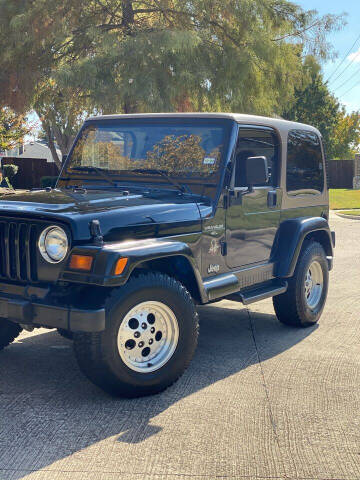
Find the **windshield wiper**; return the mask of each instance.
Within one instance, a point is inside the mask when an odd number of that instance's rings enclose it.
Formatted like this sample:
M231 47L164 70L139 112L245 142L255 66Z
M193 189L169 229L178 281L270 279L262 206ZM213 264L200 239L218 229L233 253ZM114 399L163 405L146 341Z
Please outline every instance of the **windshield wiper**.
M173 179L163 170L159 169L155 169L137 168L138 169L133 169L132 172L134 172L144 174L152 174L159 175L165 178L169 183L173 185L183 193L185 193L186 190L184 186L180 184Z
M93 171L104 178L107 182L116 187L118 186L116 182L112 180L110 176L105 173L104 169L98 167L92 166L80 166L76 167L69 167L73 170L78 171Z

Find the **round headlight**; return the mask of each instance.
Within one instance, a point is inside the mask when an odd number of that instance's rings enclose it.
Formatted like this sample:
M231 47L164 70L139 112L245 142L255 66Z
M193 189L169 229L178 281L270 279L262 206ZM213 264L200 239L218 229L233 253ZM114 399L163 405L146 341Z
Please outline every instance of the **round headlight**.
M44 229L40 236L38 244L39 248L41 254L45 260L51 263L58 263L62 261L65 257L67 253L68 249L68 239L67 235L64 230L60 227L56 226L51 226Z

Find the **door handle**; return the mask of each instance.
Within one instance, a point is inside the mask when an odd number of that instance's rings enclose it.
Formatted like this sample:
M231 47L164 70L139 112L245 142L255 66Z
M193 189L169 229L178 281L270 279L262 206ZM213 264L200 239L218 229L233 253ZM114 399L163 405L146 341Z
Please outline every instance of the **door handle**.
M271 208L276 207L277 203L277 194L275 190L268 192L267 203L269 208Z

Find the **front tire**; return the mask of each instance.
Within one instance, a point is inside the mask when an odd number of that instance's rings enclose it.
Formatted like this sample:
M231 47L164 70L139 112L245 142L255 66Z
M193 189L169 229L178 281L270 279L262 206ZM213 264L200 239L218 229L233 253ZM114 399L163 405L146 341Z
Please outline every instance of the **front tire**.
M326 301L328 288L328 266L325 252L322 246L317 242L312 242L304 245L299 257L297 265L293 276L288 281L288 290L283 294L273 297L273 303L276 315L280 322L289 325L299 327L308 327L313 325L318 322L324 307Z
M173 278L161 273L142 273L130 279L125 286L113 290L106 302L106 329L100 333L75 333L74 338L75 352L80 368L88 379L108 393L123 397L139 397L160 392L175 382L182 374L192 359L197 344L198 332L198 316L190 294L182 284Z
M68 340L73 340L74 336L73 332L70 331L65 329L59 328L58 327L57 331L59 335Z
M1 317L0 322L0 350L4 349L6 347L10 344L18 337L22 330L22 329L19 325Z

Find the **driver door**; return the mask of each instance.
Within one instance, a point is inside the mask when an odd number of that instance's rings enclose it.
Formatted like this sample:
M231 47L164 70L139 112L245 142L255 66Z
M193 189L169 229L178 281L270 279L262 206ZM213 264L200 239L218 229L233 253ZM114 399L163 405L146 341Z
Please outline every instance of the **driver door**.
M282 191L279 187L280 169L280 144L278 136L273 129L265 127L255 127L247 126L239 128L235 160L228 200L228 206L226 212L226 235L227 253L226 260L229 268L234 268L269 262L271 252L280 220L280 211ZM249 157L257 157L265 156L267 160L269 175L268 181L263 184L255 185L250 189L246 183L246 169L245 160Z

